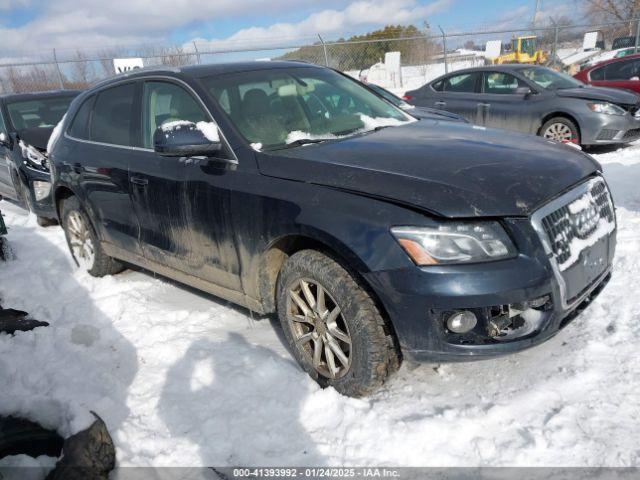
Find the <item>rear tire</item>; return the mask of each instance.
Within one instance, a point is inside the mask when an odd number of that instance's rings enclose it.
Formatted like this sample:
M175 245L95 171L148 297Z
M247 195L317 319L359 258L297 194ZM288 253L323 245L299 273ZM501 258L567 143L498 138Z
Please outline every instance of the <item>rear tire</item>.
M324 254L313 250L304 250L296 253L286 260L279 277L277 292L278 313L285 337L295 358L305 371L323 387L332 386L342 394L354 397L364 396L378 389L400 365L400 356L393 334L383 318L370 295L345 268Z
M554 117L547 121L540 129L540 135L542 137L560 142L568 141L580 145L581 140L577 125L571 120L565 117Z
M101 277L118 273L124 269L123 265L115 259L105 254L89 219L76 197L71 197L63 201L62 207L61 224L65 234L69 248L76 265L95 277Z

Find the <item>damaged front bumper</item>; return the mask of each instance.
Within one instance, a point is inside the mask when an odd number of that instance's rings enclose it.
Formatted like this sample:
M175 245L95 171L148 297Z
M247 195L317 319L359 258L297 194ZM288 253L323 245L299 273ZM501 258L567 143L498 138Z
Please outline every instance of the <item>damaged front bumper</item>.
M616 241L615 217L612 200L603 179L598 175L546 205L530 218L506 219L504 223L520 253L516 258L481 264L439 265L372 272L364 276L378 295L393 325L405 357L417 361L465 361L499 356L535 346L555 335L589 305L609 281ZM550 232L555 235L557 225L544 223L552 218L564 227L574 220L561 218L558 213L582 204L590 208L576 215L574 231L584 234L579 240L584 247L571 265L562 264L565 252L557 242L549 240ZM476 319L472 329L457 334L448 321L458 312L470 312ZM597 238L597 226L600 221L614 224ZM591 217L585 214L599 215L592 230L585 230Z

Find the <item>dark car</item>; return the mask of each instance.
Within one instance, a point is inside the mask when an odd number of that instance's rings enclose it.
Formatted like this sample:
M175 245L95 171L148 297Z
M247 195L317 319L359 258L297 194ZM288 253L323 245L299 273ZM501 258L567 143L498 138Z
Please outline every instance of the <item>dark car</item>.
M586 84L603 87L617 88L631 90L640 93L640 54L633 54L604 61L588 67L582 70L573 77Z
M465 123L413 118L352 79L329 69L292 62L253 62L139 71L105 81L75 99L51 150L55 204L74 259L96 277L119 272L126 261L242 305L260 314L278 313L291 352L313 378L348 395L363 395L378 387L405 357L428 361L476 360L518 351L543 342L569 323L606 284L611 269L616 227L612 200L598 164L582 151L532 136L478 128Z
M50 175L46 151L49 138L54 128L62 118L71 102L78 92L67 90L45 92L1 95L0 100L0 194L17 201L36 214L41 225L48 225L56 216L52 201Z
M419 106L440 108L459 114L478 126L492 127L534 134L561 142L570 142L583 145L627 143L640 139L640 96L634 93L611 88L589 87L569 76L541 66L512 64L460 70L441 77L416 90L407 93L411 103Z
M415 117L420 118L449 121L459 121L467 123L467 120L459 115L449 112L432 108L418 107L412 105L406 101L380 86L373 84L366 84L369 88L396 106L406 111Z

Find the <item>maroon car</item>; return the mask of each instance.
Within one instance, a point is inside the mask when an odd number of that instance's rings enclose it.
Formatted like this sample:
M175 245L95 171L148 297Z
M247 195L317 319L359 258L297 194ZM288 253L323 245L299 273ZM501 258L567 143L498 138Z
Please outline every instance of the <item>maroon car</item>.
M640 93L640 53L618 58L611 59L586 68L575 75L575 78L586 84L597 86L619 88L631 90Z

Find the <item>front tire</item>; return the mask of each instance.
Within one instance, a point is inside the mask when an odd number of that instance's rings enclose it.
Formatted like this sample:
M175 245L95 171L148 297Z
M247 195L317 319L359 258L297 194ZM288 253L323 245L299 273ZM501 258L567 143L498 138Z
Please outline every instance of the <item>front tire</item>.
M579 145L581 140L577 125L570 119L563 117L554 117L546 122L540 129L540 136L559 142L568 142L575 143Z
M61 224L65 234L69 248L76 265L96 277L101 277L117 273L123 270L122 264L104 253L100 243L89 219L76 197L69 197L62 205Z
M285 337L295 358L305 371L323 387L331 386L344 395L356 397L367 395L380 387L399 366L400 357L392 334L371 297L345 268L324 254L313 250L304 250L296 253L286 260L278 280L278 313Z

